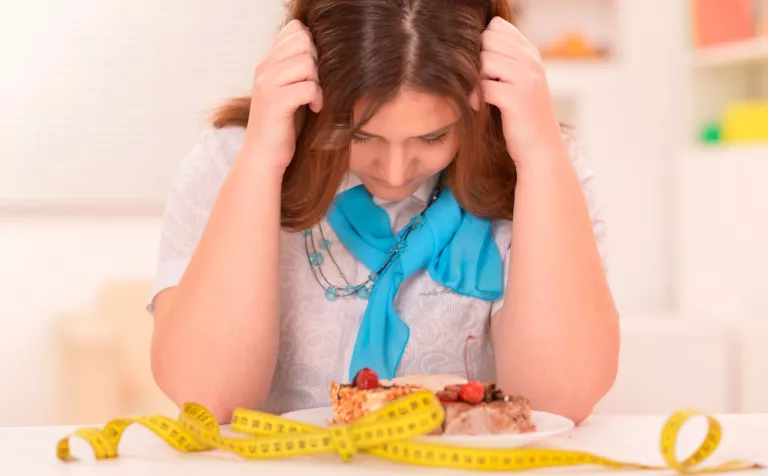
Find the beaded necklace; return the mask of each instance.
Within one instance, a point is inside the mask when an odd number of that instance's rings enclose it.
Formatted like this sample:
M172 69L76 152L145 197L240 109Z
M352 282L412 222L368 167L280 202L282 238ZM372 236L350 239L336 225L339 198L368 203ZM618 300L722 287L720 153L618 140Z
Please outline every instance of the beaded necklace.
M397 241L389 251L388 257L379 269L370 273L364 282L357 284L352 284L348 280L335 259L331 251L332 243L326 236L321 222L317 226L320 239L316 246L313 230L308 229L301 232L305 240L305 249L309 263L316 281L323 291L327 300L333 302L340 298L355 296L361 299L368 299L372 287L379 277L386 271L405 248L407 239L413 229L423 226L425 222L425 213L436 200L442 187L442 174L441 174L431 194L424 210L414 216L402 231ZM326 254L335 267L344 282L343 286L334 285L324 274L322 268L326 261L324 254Z

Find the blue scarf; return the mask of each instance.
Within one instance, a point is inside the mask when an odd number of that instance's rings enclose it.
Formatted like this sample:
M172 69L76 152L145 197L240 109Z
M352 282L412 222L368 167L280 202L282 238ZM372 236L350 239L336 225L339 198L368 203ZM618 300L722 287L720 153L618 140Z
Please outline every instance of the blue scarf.
M489 301L496 300L502 295L503 279L502 259L491 234L491 225L489 221L472 216L460 207L449 190L444 190L436 200L425 212L423 225L414 227L407 238L403 249L372 286L367 307L360 326L351 361L350 377L367 367L375 371L381 379L393 379L410 336L410 330L395 310L394 300L403 281L416 272L428 268L429 275L436 282L459 294ZM390 251L395 246L404 230L394 236L387 212L376 204L364 186L360 185L338 195L327 219L340 240L352 254L370 270L377 271L385 264Z

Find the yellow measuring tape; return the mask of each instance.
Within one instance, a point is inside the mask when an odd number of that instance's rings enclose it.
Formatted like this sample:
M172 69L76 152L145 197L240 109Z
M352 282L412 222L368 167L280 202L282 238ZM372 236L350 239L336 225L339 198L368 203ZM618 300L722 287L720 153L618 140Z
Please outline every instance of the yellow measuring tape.
M517 471L549 467L589 465L620 469L653 470L673 469L681 473L692 474L758 469L764 466L748 461L731 461L711 468L697 468L718 446L722 433L721 425L713 417L693 411L684 411L674 414L663 427L660 448L667 466L653 466L615 461L584 452L547 449L493 449L453 446L413 441L413 437L427 434L441 425L444 417L443 406L431 391L419 391L394 401L385 408L370 414L352 424L325 428L289 420L278 416L242 409L235 410L230 430L246 436L236 437L222 435L215 419L203 406L187 403L176 420L161 416L153 416L112 420L103 429L83 428L57 442L57 457L64 461L77 461L70 451L70 437L80 437L89 443L97 460L116 458L121 437L127 427L134 423L146 427L172 447L181 452L227 451L248 459L274 459L336 452L343 461L349 461L359 452L407 464L474 470L499 471ZM700 415L707 417L709 427L705 440L690 458L680 461L676 458L676 441L682 425L691 418Z

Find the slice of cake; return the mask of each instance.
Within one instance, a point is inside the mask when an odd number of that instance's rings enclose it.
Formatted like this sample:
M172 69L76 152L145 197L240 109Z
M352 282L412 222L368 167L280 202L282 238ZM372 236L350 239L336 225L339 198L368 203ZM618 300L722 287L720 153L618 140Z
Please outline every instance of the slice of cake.
M331 388L331 397L333 412L333 424L349 424L354 422L366 415L382 408L396 399L411 393L419 388L404 386L393 386L387 387L383 386L367 390L360 389L351 384L344 384L332 383Z
M333 423L340 424L349 424L366 415L382 408L392 401L418 390L429 389L436 393L451 385L457 385L467 383L466 379L451 375L414 375L379 381L378 377L375 372L369 369L363 369L355 377L352 383L332 383L330 393L333 412Z
M429 435L477 435L522 433L535 431L528 400L522 397L514 397L506 395L493 384L470 381L457 375L410 375L396 378L390 381L379 381L376 373L369 369L362 369L350 384L332 383L330 393L333 411L333 424L349 424L364 416L385 406L391 401L419 390L427 389L434 392L445 408L445 418L442 426Z

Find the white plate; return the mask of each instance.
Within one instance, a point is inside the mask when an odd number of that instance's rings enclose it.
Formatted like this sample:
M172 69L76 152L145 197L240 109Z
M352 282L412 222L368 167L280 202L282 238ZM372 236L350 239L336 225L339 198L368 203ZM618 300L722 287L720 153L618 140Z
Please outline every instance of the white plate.
M532 418L537 430L535 432L520 434L490 435L476 435L425 436L414 438L416 440L440 444L481 447L495 447L512 448L521 447L568 431L575 427L573 422L565 417L550 413L533 411ZM332 419L332 407L322 407L313 409L301 410L287 413L282 416L295 421L325 427Z

